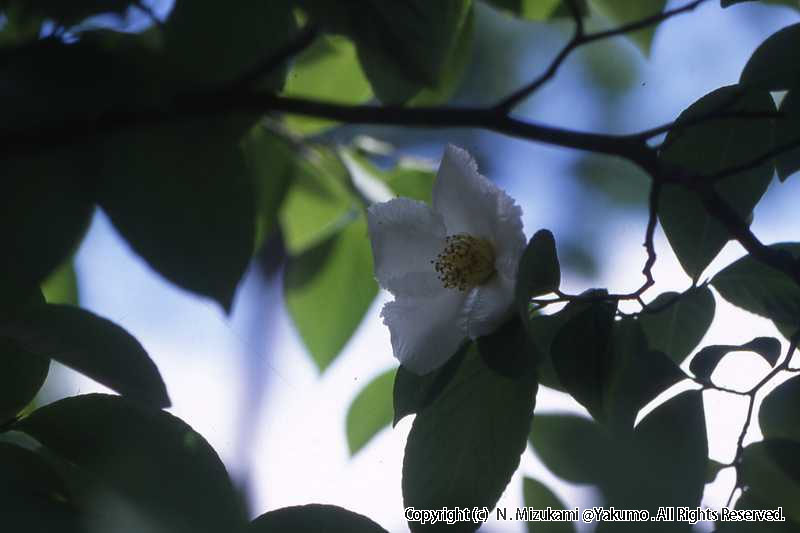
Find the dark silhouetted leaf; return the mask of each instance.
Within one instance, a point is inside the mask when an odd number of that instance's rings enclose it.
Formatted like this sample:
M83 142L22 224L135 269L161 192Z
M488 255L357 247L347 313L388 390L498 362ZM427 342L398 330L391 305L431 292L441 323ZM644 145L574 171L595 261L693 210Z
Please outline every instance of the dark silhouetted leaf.
M463 360L469 348L466 346L462 348L441 367L430 373L421 376L405 369L402 365L398 368L395 379L393 391L393 400L394 408L393 427L405 416L419 412L419 410L433 402L455 374Z
M715 300L708 287L691 288L682 294L671 292L663 293L647 305L656 312L646 312L640 313L639 320L646 335L649 346L669 356L676 364L680 364L697 346L712 323L715 312Z
M472 343L456 373L434 401L418 412L407 441L404 459L402 486L405 506L421 509L439 509L443 507L493 507L519 464L520 454L524 451L533 413L536 384L532 371L511 377L496 371L486 362L493 357L516 358L524 367L528 353L489 354L480 352ZM480 524L460 522L449 528L455 531L474 531ZM408 523L413 532L436 530L440 525Z
M741 463L740 479L759 500L769 503L772 509L782 505L786 517L796 521L800 521L800 511L796 504L800 495L800 443L794 441L781 439L770 439L763 441L755 442L745 447Z
M788 439L800 442L800 400L800 376L795 376L777 386L764 398L759 411L759 423L763 436L768 439Z
M741 75L740 83L771 91L787 90L800 84L800 66L795 59L795 52L800 46L800 24L794 24L778 31L766 39L753 53L745 66Z
M540 230L531 238L520 260L517 276L515 292L516 305L523 321L527 325L529 318L529 299L558 290L560 283L560 270L553 234L548 230Z
M26 352L12 340L4 337L0 337L0 425L10 420L31 402L43 384L48 374L50 363L50 359Z
M529 336L539 352L539 360L538 377L539 383L548 387L565 392L565 388L560 382L553 364L552 350L552 342L556 335L569 320L590 306L589 302L569 302L562 310L550 315L533 315L528 324ZM591 290L584 293L583 296L589 296L593 294L608 294L603 290Z
M781 181L785 181L789 176L800 169L800 101L800 87L787 93L781 102L779 110L786 115L776 121L775 142L776 148L796 143L799 147L781 154L776 157L776 170Z
M373 261L364 217L360 216L334 236L297 256L290 258L286 270L284 286L286 301L289 313L316 365L322 372L336 358L361 321L365 313L377 294L378 288L373 276Z
M534 418L529 439L537 455L547 468L557 476L572 483L587 484L598 484L608 476L607 468L613 464L610 460L614 453L614 444L604 428L590 419L574 415L537 414Z
M99 203L128 242L151 266L169 280L186 289L214 299L226 310L230 310L235 289L248 264L253 250L255 221L252 186L248 176L243 154L238 144L238 127L230 121L196 119L149 128L139 128L114 136L105 143L105 172L108 178L101 190Z
M246 524L243 507L222 463L215 452L202 437L179 419L165 412L145 407L117 396L93 394L64 399L39 409L21 421L13 428L31 435L57 455L87 471L108 487L145 518L174 533L218 533L222 531L237 531Z
M48 462L35 452L3 441L0 445L0 514L3 518L3 530L11 532L42 533L56 532L75 533L81 531L81 517L63 480Z
M566 508L564 505L553 492L540 482L532 478L523 477L523 496L526 507L537 509L545 509L549 508L562 510ZM529 533L575 533L575 526L570 522L527 522Z
M671 359L661 352L648 349L646 338L639 322L629 319L624 319L614 323L611 348L613 352L612 367L609 382L605 384L605 392L603 400L603 406L608 423L613 430L625 433L632 431L635 419L640 409L669 387L685 378L685 374Z
M121 327L88 311L68 305L47 304L36 308L14 320L0 325L0 335L12 341L24 354L40 358L52 358L76 370L133 400L159 407L169 406L169 399L162 379L156 367L139 342Z
M81 151L58 151L39 156L4 158L2 165L3 181L0 187L0 243L5 257L14 259L0 262L0 294L3 300L18 299L37 287L69 257L82 238L88 226L93 209L91 189L84 176L89 172Z
M392 393L396 370L390 370L381 374L369 382L358 394L348 408L346 423L346 433L350 454L354 455L364 446L382 429L391 423L393 416Z
M772 149L772 126L769 121L747 119L705 120L698 125L670 130L660 157L667 163L688 174L708 175L748 162ZM662 190L658 213L664 231L683 268L692 279L697 279L730 238L728 231L708 213L696 193L678 185L666 185ZM729 86L715 90L700 99L679 115L678 123L721 110L760 112L775 111L774 101L767 91L750 91L743 93L739 86ZM773 167L769 161L758 167L719 180L715 185L716 190L730 205L742 219L747 219L772 179Z
M660 405L644 418L635 430L630 451L622 447L616 475L606 490L610 504L624 508L649 509L653 514L660 506L683 506L694 508L700 505L706 474L708 451L702 393L696 390L682 393ZM648 531L690 531L690 524L660 523L654 523L648 526ZM634 528L628 530L639 530L641 524L631 524Z
M164 27L165 52L177 74L188 82L207 84L221 88L241 78L269 59L284 46L290 42L297 29L291 3L284 0L274 0L267 2L256 0L243 0L221 8L216 3L190 0L177 0ZM276 91L283 87L286 65L269 72L262 85L269 90Z
M694 375L703 380L709 380L711 375L723 357L731 352L742 351L747 351L756 353L764 358L770 366L774 366L780 355L780 343L777 339L770 337L757 337L747 343L740 345L713 345L705 347L695 355L690 364L690 370Z
M603 404L604 388L608 383L612 372L611 347L611 336L616 308L615 303L602 302L593 304L569 320L558 332L552 342L551 349L552 361L559 380L568 392L591 413L593 417L599 421L604 420Z
M800 320L800 287L788 276L782 272L772 268L747 255L734 262L721 271L710 282L724 298L733 304L746 310L771 319L782 333L788 337L796 330ZM800 256L800 243L777 243L769 246L775 250L780 250L796 258Z
M245 533L280 533L284 532L303 533L387 533L384 529L367 517L333 505L310 504L299 506L287 507L268 512L258 517L245 528Z

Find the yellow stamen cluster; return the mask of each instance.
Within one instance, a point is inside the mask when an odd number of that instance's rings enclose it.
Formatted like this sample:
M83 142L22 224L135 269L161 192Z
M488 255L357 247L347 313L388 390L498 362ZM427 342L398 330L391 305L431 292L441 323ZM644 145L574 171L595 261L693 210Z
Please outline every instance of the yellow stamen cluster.
M445 288L451 288L464 291L485 283L495 272L495 252L490 242L482 238L466 234L454 234L446 237L443 251L437 256L436 260L431 260L440 280Z

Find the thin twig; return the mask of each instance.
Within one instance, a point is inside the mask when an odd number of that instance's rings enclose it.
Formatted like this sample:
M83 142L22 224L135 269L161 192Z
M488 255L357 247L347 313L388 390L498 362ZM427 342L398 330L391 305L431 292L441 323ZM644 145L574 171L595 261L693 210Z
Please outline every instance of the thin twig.
M584 33L582 21L577 7L572 2L568 3L576 23L576 27L572 37L551 62L546 70L540 76L502 100L494 107L497 112L508 113L523 100L532 94L548 81L554 77L562 63L566 60L572 51L581 46L600 40L640 30L664 21L676 15L693 10L705 0L695 0L683 6L664 11L612 29L590 33Z

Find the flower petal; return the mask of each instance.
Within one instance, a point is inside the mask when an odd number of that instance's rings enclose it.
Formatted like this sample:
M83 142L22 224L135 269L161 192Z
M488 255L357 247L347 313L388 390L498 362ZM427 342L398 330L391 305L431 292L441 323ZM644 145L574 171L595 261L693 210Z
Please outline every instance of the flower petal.
M496 256L501 267L505 269L508 264L513 265L514 275L517 263L525 246L525 238L522 226L522 210L507 194L478 172L474 159L464 150L448 144L438 172L433 193L433 209L442 214L448 234L467 233L489 239L495 247Z
M458 327L457 318L465 298L465 293L442 288L427 298L401 297L386 304L381 313L385 324L389 327L394 355L405 368L419 375L429 373L442 365L454 354L465 339L465 333Z
M476 287L470 291L465 301L459 317L459 327L472 339L491 333L510 317L514 295L514 279L498 273L486 284Z
M437 278L431 261L442 251L445 227L441 216L424 203L406 198L396 198L387 202L371 205L367 212L368 229L371 241L374 261L375 274L381 286L394 293L412 295L435 285Z

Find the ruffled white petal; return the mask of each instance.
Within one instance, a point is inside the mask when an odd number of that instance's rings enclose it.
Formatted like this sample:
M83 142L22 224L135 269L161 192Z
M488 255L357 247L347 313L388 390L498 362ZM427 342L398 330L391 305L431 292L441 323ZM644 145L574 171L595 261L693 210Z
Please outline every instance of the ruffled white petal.
M397 198L386 202L370 206L367 212L368 229L372 246L375 274L380 285L395 294L419 295L433 285L439 284L431 263L442 250L445 228L441 215L435 212L425 203L405 198Z
M478 172L474 159L464 150L448 144L441 163L434 186L433 197L434 210L442 214L448 234L465 233L486 238L494 245L498 262L505 268L507 264L512 264L515 271L517 262L525 246L525 238L522 226L522 210L507 194Z
M472 339L491 333L506 321L511 315L514 296L514 280L498 273L487 283L470 290L462 308L459 318L459 327Z
M445 150L435 181L433 191L433 208L444 217L448 234L466 233L489 239L493 238L492 221L496 211L496 194L497 188L477 171L477 164L467 151L449 144Z
M458 315L466 297L465 293L442 288L426 298L398 297L395 301L385 304L381 314L385 324L389 327L394 355L404 367L417 374L422 375L430 372L441 366L454 354L465 339L465 333L458 327Z

